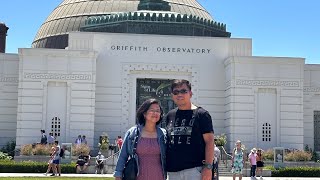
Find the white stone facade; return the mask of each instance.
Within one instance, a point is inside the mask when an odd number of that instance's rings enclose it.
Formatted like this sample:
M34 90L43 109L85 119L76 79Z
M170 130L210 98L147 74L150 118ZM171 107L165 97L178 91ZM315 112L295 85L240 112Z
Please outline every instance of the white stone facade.
M52 130L52 123L60 122L60 142L73 142L78 134L86 135L90 146L96 147L100 136L103 132L107 132L111 139L124 134L128 128L135 124L135 120L137 79L145 78L158 79L169 79L182 78L190 80L192 84L193 102L207 109L213 117L213 123L216 135L224 133L228 136L228 149L233 148L235 140L240 139L248 148L259 147L266 149L276 146L291 148L303 149L306 144L313 148L313 111L320 111L319 103L320 85L320 65L305 65L303 58L252 57L252 43L250 39L148 35L128 34L94 33L72 32L69 36L69 47L65 50L43 49L20 49L19 55L0 55L0 62L5 64L10 60L10 56L15 57L12 69L2 68L1 75L11 72L20 81L12 83L11 89L15 94L11 101L11 106L7 105L7 101L0 97L0 110L5 111L10 107L17 109L17 114L11 112L9 121L0 115L0 127L8 126L10 130L10 138L16 138L17 145L36 142L40 140L40 129L44 129L48 132ZM6 83L0 82L1 93L5 92ZM1 138L0 145L4 144L7 140Z
M20 60L19 63L19 82L17 114L17 126L16 141L18 148L21 144L39 142L39 137L40 129L44 129L48 132L53 132L58 134L58 140L62 142L71 142L79 135L86 135L87 139L91 146L93 145L95 104L96 58L97 54L92 51L87 51L44 49L19 49Z
M0 146L4 145L10 141L15 141L16 134L17 120L17 115L18 93L18 87L19 77L18 68L19 58L17 54L8 54L0 53Z

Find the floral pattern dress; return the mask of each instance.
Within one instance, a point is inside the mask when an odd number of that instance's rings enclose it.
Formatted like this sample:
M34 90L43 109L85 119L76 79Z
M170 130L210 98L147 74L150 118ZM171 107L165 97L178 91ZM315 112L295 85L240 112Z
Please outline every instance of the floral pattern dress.
M242 174L243 166L243 151L241 150L235 150L234 152L233 167L231 172L234 174Z

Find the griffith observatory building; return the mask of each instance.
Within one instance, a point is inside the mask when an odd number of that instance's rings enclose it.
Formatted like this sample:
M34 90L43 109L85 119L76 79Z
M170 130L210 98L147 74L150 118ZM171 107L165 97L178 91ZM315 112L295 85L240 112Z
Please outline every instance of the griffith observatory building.
M5 45L8 28L3 21L0 26L0 148L13 139L18 149L24 144L29 144L40 141L40 128L50 132L57 133L59 142L74 142L78 135L86 135L90 147L97 149L100 135L106 132L112 141L119 135L123 136L127 129L135 124L136 109L147 98L154 97L160 100L165 112L175 107L170 94L170 84L173 79L188 79L192 84L193 102L209 111L212 117L215 135L226 134L228 140L227 149L233 148L236 140L240 139L247 148L258 147L265 149L276 147L303 149L307 145L316 151L320 152L320 65L305 64L305 58L285 57L261 57L252 55L252 39L232 37L225 24L218 22L195 0L64 0L52 12L39 29L30 48L19 48L18 54L5 53Z

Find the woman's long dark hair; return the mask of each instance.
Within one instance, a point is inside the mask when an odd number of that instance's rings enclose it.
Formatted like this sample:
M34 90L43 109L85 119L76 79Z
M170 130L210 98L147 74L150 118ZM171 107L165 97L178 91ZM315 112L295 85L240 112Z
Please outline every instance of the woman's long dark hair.
M144 114L147 112L152 104L158 104L160 108L160 110L161 112L159 121L155 124L159 125L162 120L163 116L163 110L160 104L160 101L156 99L149 99L145 101L144 101L137 111L136 120L136 124L143 125L145 125L145 121L146 122Z

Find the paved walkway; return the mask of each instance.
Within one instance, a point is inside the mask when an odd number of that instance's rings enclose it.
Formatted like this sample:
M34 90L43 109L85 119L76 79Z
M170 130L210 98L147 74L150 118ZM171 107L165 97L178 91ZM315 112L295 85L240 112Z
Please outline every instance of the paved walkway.
M39 173L0 173L0 177L45 177L43 174ZM319 178L311 178L303 177L299 178L293 177L264 177L263 180L320 180L320 176ZM112 174L103 174L105 175L97 174L62 174L63 177L112 177ZM219 177L219 180L232 180L232 177ZM253 180L249 177L244 177L241 179L246 180ZM257 180L260 180L258 177ZM236 179L238 180L238 178Z

